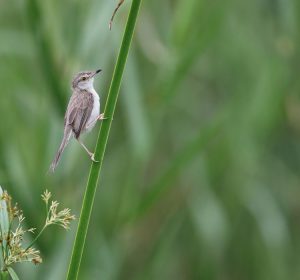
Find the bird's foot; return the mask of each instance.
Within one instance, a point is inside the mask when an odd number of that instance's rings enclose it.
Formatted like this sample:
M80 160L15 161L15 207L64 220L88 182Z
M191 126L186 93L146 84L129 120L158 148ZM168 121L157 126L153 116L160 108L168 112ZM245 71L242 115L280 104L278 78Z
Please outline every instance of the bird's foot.
M99 161L95 159L94 154L95 153L91 153L90 156L91 160L95 163L99 163Z
M109 119L106 117L104 117L104 113L103 113L98 116L98 120L101 120L99 121Z

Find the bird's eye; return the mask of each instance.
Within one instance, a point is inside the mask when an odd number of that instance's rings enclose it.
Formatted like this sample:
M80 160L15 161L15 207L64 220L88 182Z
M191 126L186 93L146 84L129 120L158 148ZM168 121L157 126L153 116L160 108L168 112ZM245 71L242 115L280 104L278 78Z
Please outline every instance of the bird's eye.
M85 77L83 77L82 80L84 81L88 78Z

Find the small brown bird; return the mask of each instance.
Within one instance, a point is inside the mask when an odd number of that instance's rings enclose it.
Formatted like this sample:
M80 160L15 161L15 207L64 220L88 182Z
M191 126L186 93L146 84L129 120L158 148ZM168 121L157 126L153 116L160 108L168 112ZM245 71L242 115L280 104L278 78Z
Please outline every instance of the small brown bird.
M59 160L61 155L72 136L76 137L75 138L90 156L91 160L96 162L94 158L94 154L88 150L88 148L81 142L80 137L82 133L90 131L98 120L104 120L104 114L100 114L100 98L93 86L94 78L96 74L101 72L101 69L94 71L86 71L78 73L75 77L72 82L72 92L73 92L68 105L64 120L64 134L63 139L55 157L53 161L50 166L50 171L54 172Z

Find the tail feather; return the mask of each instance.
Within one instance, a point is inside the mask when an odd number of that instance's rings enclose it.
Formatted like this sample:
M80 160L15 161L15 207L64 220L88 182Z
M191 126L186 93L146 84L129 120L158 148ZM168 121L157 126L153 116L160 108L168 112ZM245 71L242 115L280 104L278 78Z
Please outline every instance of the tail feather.
M70 129L69 131L65 131L63 139L59 148L56 154L54 159L51 164L49 170L50 172L54 172L57 165L60 159L61 155L63 152L71 137L72 133L72 132Z

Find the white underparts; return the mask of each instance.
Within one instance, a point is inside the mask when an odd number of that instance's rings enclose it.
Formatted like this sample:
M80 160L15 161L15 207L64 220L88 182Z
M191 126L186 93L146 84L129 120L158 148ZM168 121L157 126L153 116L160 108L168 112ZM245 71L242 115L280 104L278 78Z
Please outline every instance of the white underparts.
M94 79L95 78L91 78L90 80L84 81L79 82L78 87L84 90L86 90L92 93L93 95L93 108L90 116L86 124L87 130L86 128L85 132L89 132L95 125L96 124L96 120L98 117L100 113L100 98L96 91L95 90L93 85Z
M87 122L87 124L86 126L88 127L87 131L89 131L93 128L96 123L96 121L95 121L98 117L100 113L100 98L99 96L93 87L88 90L93 94L93 108L90 117Z

